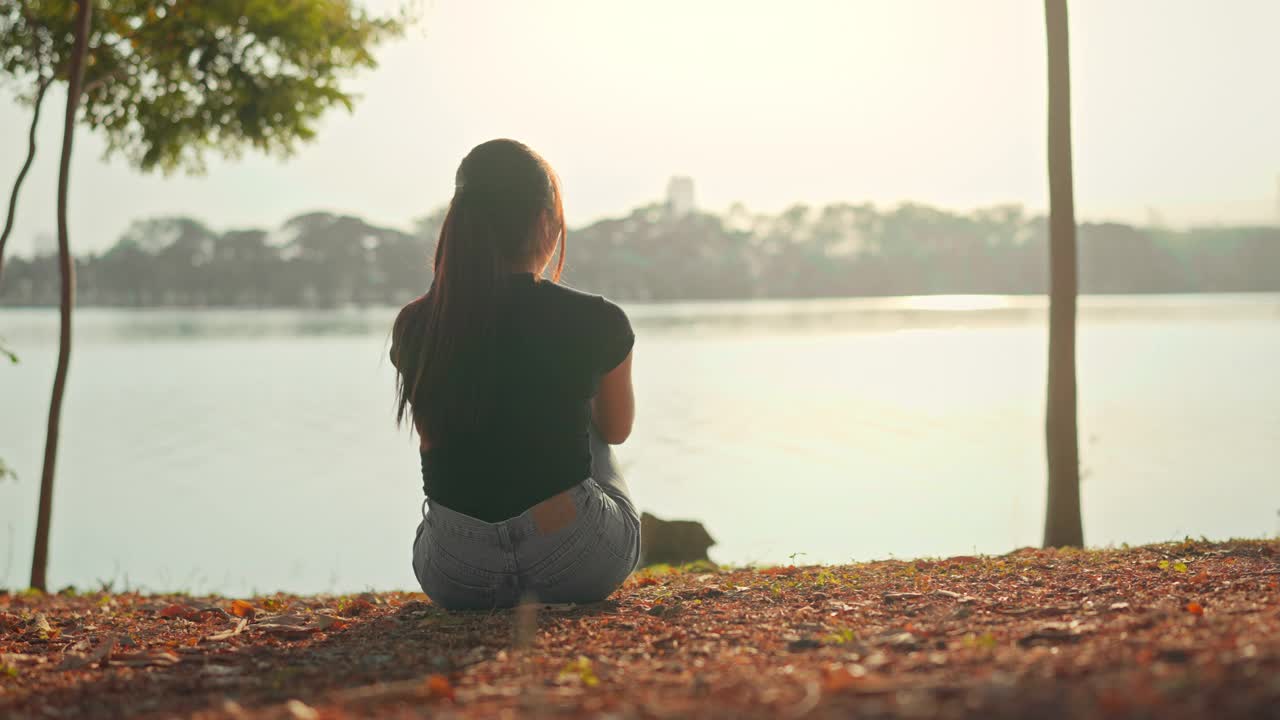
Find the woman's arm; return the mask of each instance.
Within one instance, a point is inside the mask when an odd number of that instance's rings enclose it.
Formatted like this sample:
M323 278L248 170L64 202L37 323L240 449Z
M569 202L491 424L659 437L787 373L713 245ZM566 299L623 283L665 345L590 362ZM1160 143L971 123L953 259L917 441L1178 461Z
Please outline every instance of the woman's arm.
M623 361L602 377L599 390L592 402L593 416L596 428L604 441L612 445L624 444L630 434L633 426L635 410L631 371L632 361L632 353L628 353Z

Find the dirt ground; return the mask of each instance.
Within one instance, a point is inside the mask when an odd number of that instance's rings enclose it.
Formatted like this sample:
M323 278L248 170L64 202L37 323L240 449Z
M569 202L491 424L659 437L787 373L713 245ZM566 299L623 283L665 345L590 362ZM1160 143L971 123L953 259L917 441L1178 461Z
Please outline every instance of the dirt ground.
M0 594L0 718L156 717L251 718L439 717L782 718L866 717L1021 718L1280 718L1280 541L1188 542L1130 549L1087 551L1022 550L1008 555L810 567L650 569L637 574L607 602L593 606L453 614L435 608L419 593L232 598L131 594Z

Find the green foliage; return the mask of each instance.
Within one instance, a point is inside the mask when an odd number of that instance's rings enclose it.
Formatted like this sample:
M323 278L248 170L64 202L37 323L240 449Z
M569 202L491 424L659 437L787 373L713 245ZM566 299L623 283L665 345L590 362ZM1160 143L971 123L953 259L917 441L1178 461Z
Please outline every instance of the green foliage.
M234 157L247 148L284 155L315 135L315 122L328 108L352 108L353 96L341 88L341 80L352 71L376 66L371 48L403 29L402 20L370 17L354 0L96 0L80 119L105 134L109 154L120 154L142 170L201 170L207 150ZM75 5L74 0L27 0L0 11L0 69L21 88L32 88L37 77L65 79Z
M10 86L20 100L30 102L34 99L36 87L41 80L50 81L60 73L65 80L66 55L71 45L73 32L72 17L65 12L71 6L69 2L48 2L40 0L24 0L5 4L0 9L0 80Z
M693 214L675 219L649 207L570 231L566 283L624 301L817 296L902 295L944 293L1036 293L1044 291L1047 244L1042 220L1010 210L980 210L963 216L920 206L881 210L857 205L834 205L818 210L789 210L777 215ZM437 212L423 219L413 233L377 225L353 216L311 212L288 220L274 236L290 238L286 243L270 243L268 228L241 229L219 234L193 218L169 217L138 221L107 252L78 261L78 302L83 305L132 306L341 306L349 304L401 304L423 293L430 284L431 253L443 214ZM1195 228L1174 235L1129 226L1084 224L1080 226L1082 287L1099 293L1280 290L1280 228ZM33 260L14 258L7 261L0 305L57 305L56 259L48 256Z

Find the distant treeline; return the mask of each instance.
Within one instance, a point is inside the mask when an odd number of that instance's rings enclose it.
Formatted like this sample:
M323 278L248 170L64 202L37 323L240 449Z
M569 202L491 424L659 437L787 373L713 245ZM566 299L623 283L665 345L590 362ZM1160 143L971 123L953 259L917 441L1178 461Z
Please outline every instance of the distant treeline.
M1047 225L1044 217L1028 215L1019 207L998 207L962 214L911 204L883 211L869 205L838 204L819 208L797 206L776 215L752 214L737 206L723 215L698 212L675 217L661 204L639 208L625 217L601 221L570 232L566 282L623 300L717 299L961 293L1029 294L1047 291ZM159 306L326 307L402 303L423 292L430 284L430 257L444 212L439 211L419 221L413 233L374 225L356 217L314 212L294 218L275 231L252 229L217 233L195 219L178 217L137 221L109 251L77 259L79 303L104 306ZM1207 227L1179 231L1111 223L1085 223L1079 231L1081 290L1087 293L1218 292L1280 291L1280 227ZM53 257L11 258L0 281L0 304L12 306L57 305L58 275Z

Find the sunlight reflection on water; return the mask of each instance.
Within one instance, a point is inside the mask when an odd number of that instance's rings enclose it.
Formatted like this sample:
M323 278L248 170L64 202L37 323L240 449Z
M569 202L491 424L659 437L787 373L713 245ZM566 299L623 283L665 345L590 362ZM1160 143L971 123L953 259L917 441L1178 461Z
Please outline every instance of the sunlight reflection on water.
M1039 297L955 296L951 297L651 304L627 306L637 330L638 426L620 454L638 504L661 515L702 519L719 542L711 555L725 562L780 562L798 551L805 562L1001 551L1038 542L1044 494L1042 423L1047 307ZM326 311L80 311L55 502L51 576L55 585L113 579L157 589L338 591L413 586L407 555L421 496L412 439L391 425L391 371L385 359L392 308ZM1086 297L1081 300L1080 360L1081 432L1086 533L1091 543L1145 542L1191 534L1219 537L1274 534L1280 499L1280 295ZM20 481L0 483L0 587L23 585L27 571L47 397L55 353L56 312L25 310L0 312L0 334L22 357L21 365L0 369L0 454L21 474Z

